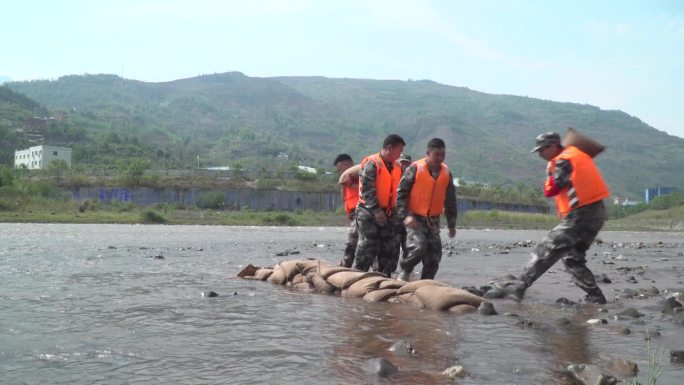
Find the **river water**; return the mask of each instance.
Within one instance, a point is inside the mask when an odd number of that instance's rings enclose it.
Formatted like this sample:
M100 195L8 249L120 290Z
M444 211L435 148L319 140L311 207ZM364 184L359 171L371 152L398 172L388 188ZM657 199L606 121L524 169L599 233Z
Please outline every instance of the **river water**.
M453 315L396 304L376 304L319 294L304 294L264 282L244 280L234 277L246 263L271 267L280 260L310 257L337 263L347 234L344 228L305 228L118 225L0 224L0 384L455 384L569 384L561 369L572 363L590 363L606 368L616 359L632 360L640 366L639 380L645 384L648 363L646 331L658 330L661 335L650 340L650 346L665 351L659 385L684 384L684 365L669 362L669 350L684 350L684 328L658 311L657 302L665 296L642 300L612 300L603 314L597 306L559 307L554 300L563 296L575 301L582 296L558 264L537 282L520 305L507 300L494 300L499 316ZM604 232L599 235L605 244L592 247L589 266L597 273L605 272L614 282L602 286L610 298L622 288L656 287L662 292L682 291L683 234ZM437 279L455 286L479 286L504 273L518 273L532 251L523 242L541 240L545 232L460 230L455 241L444 237L445 252ZM390 378L381 378L363 369L365 361L385 356L401 370ZM647 274L636 276L640 283L630 283L614 268L618 266L645 266ZM406 340L417 350L414 356L399 356L386 350L398 340ZM456 381L437 374L452 365L463 365L470 374ZM639 320L614 320L613 313L632 306L646 315ZM600 327L586 326L586 319L605 318L610 324ZM616 332L617 326L630 327L631 335ZM210 289L220 295L214 298L201 296ZM629 247L640 240L644 247Z

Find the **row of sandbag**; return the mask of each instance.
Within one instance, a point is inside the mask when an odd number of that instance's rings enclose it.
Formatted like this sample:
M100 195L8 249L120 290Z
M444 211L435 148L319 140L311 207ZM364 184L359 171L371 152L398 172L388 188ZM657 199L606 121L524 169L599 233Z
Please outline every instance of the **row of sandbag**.
M436 280L421 280L410 282L405 282L390 278L379 272L365 272L345 267L330 265L322 261L311 259L298 259L281 262L271 269L248 265L237 275L242 278L265 281L280 285L285 285L304 292L316 292L341 295L342 297L353 298L358 297L370 302L390 302L411 304L417 307L461 313L468 313L480 309L483 314L495 314L492 304L485 299L463 289L452 287Z

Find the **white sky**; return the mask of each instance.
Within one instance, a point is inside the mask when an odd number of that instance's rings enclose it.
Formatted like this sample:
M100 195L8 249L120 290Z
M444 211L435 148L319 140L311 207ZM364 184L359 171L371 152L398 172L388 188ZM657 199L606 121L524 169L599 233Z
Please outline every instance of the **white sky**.
M684 138L684 0L604 0L600 1L522 0L421 0L187 0L50 1L24 0L0 4L0 48L0 76L16 80L55 79L63 75L108 73L139 80L157 82L236 70L255 77L288 76L317 76L380 79L426 79L489 93L517 95L551 100L591 104L604 109L619 109L658 129Z

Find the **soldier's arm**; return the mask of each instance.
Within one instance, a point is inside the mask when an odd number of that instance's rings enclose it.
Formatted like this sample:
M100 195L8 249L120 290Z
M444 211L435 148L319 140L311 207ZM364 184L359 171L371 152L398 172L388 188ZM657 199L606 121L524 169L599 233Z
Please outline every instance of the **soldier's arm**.
M456 189L453 183L453 175L449 172L450 183L448 183L446 193L444 205L448 228L451 229L456 229L457 213L457 202Z
M553 177L553 185L556 189L561 190L570 185L570 177L573 170L571 163L565 159L560 159L556 161Z
M360 193L361 198L365 201L364 206L374 214L379 211L381 211L377 197L376 181L377 171L374 161L367 161L361 171L360 180L361 178L362 187Z
M417 167L414 165L410 165L404 172L399 184L397 192L396 213L397 217L402 221L410 214L408 210L408 202L410 194L412 187L415 182L415 179Z

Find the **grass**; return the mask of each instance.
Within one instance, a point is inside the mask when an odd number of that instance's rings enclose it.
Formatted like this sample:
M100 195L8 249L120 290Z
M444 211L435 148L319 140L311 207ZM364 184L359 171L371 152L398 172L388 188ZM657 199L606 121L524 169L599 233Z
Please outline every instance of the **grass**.
M633 231L646 229L651 230L674 231L680 231L684 230L684 206L679 206L661 210L655 210L651 209L619 219L607 221L606 229L613 230L620 230Z
M647 339L647 350L648 362L647 385L656 385L658 379L662 373L663 368L662 363L662 359L664 352L660 347L656 348L652 353L651 350L650 339ZM635 379L631 379L628 385L640 385L642 384Z

